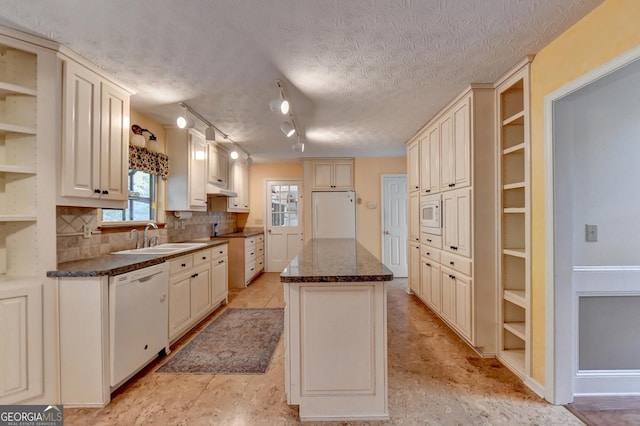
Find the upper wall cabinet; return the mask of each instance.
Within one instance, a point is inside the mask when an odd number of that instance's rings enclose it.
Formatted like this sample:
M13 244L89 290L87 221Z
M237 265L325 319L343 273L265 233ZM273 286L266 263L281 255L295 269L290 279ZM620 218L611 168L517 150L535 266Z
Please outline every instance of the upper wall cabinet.
M408 183L408 191L411 192L416 191L420 189L420 153L419 151L420 147L419 142L416 140L409 143L407 147L407 161Z
M469 186L471 183L471 145L470 96L463 98L459 101L443 116L439 122L441 141L440 139L441 155L441 190L447 190Z
M325 160L314 160L312 165L313 167L313 181L312 190L352 190L354 187L353 181L354 169L354 161L351 159L327 159Z
M168 128L166 142L168 156L171 162L171 169L167 181L167 211L206 211L207 207L206 185L207 179L207 151L208 145L203 135L196 131L176 128Z
M93 207L125 208L128 195L128 183L129 101L130 93L114 84L81 64L69 58L63 58L63 113L62 140L61 188L58 204Z
M435 193L440 191L440 129L438 123L433 123L426 131L424 136L420 141L420 163L419 167L422 172L420 175L420 185L421 193Z
M209 183L225 189L228 189L229 171L229 157L227 151L213 143L209 143L207 148L208 152L208 161L207 174Z
M230 187L232 191L238 194L237 197L229 197L227 200L227 211L232 212L241 212L245 213L249 212L249 169L245 161L241 159L237 159L231 164L230 181Z

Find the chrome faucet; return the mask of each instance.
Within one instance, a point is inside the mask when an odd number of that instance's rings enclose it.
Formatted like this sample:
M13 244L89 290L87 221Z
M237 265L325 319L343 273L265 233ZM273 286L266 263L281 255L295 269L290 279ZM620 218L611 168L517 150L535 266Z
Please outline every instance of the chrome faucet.
M149 222L145 227L144 231L143 244L144 244L143 247L145 248L149 247L149 243L148 232L149 228L151 227L157 230L159 228L158 227L155 223Z
M135 232L136 240L136 249L140 249L141 248L141 244L139 238L139 234L137 229L131 229L129 235L129 239L132 239L132 236Z

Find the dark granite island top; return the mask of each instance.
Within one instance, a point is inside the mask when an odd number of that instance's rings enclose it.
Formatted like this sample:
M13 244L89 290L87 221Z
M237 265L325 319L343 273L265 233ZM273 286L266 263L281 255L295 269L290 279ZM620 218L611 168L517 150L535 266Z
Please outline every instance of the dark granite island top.
M390 281L394 278L392 272L367 250L354 239L313 239L305 245L301 251L289 264L280 275L280 281L285 283L300 282L355 282Z

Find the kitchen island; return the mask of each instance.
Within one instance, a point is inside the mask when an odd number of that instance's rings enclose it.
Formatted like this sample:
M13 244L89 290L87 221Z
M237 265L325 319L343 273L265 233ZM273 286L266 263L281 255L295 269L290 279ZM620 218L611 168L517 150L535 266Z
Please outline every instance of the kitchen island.
M304 421L371 420L389 419L388 406L386 304L387 283L393 279L392 272L354 239L312 239L281 273L280 280L284 283L285 311L285 386L288 405L299 405L300 418Z

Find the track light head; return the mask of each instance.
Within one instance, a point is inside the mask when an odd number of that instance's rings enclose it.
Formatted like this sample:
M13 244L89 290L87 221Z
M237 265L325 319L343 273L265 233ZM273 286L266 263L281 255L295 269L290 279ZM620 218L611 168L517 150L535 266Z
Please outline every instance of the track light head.
M177 118L176 122L178 127L182 129L189 129L193 128L195 124L194 120L186 116L181 116Z
M293 136L296 131L296 130L293 126L289 121L283 121L280 127L282 131L286 136L286 137L290 137Z
M238 159L239 155L237 151L236 152L235 150L230 152L230 158L234 160Z
M289 110L289 102L281 97L279 98L271 101L269 105L271 110L275 112L279 112L284 115L288 114Z
M305 144L302 142L298 141L292 145L292 150L295 151L303 153L305 148Z
M215 128L210 126L211 127L207 127L205 131L205 139L210 142L214 142L216 139L216 135Z

